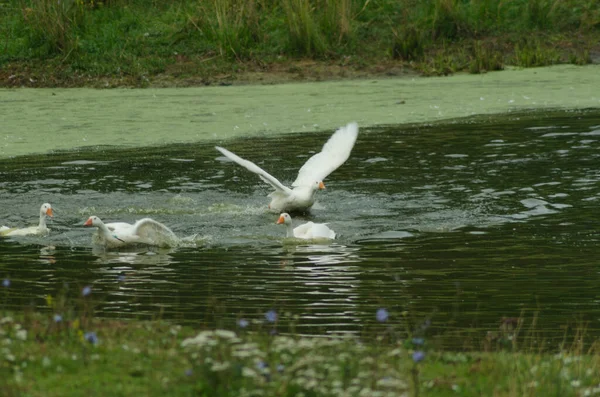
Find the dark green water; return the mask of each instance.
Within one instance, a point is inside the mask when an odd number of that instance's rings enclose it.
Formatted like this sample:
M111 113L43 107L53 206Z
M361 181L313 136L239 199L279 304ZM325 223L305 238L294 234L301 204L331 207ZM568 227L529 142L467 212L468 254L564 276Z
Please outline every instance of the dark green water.
M390 311L389 323L404 330L406 317L415 322L430 318L432 335L452 329L471 329L483 337L487 330L497 330L501 318L539 312L538 328L551 340L562 338L564 325L587 320L591 334L600 336L600 285L598 207L600 200L600 110L511 115L459 120L440 124L362 129L349 161L329 177L310 216L293 218L328 223L340 236L332 245L291 245L283 242L284 229L275 224L277 216L266 211L268 187L242 168L224 161L213 147L217 142L130 149L99 148L44 155L23 156L0 161L1 224L20 226L35 223L41 202L51 202L55 210L51 236L0 239L0 278L7 277L13 282L0 297L6 308L45 307L45 295L55 295L67 285L70 296L77 296L83 286L92 285L98 315L123 318L150 318L160 316L188 323L234 327L237 317L260 320L269 308L295 316L296 330L301 333L362 332L375 323L375 311L382 306ZM123 252L105 252L91 246L91 231L80 226L92 214L109 221L131 221L149 216L170 226L176 234L189 240L184 246L171 249L145 249ZM322 145L332 131L225 142L228 149L256 162L289 185L309 153Z

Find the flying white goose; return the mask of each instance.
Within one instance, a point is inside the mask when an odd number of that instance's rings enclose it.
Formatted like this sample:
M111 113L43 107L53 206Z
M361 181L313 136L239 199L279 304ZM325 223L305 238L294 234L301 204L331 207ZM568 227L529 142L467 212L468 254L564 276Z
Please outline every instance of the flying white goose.
M110 248L141 244L163 246L171 246L178 241L177 236L165 225L150 218L146 218L136 221L134 225L123 222L108 223L104 224L98 216L90 216L83 226L91 227L93 226L98 228L98 233L94 234L93 238L93 242Z
M282 213L278 219L277 224L284 224L286 227L286 237L293 237L303 239L335 239L336 233L325 224L308 222L293 229L291 216L287 213Z
M254 173L258 174L261 179L275 188L275 191L268 195L272 198L269 209L275 212L291 211L305 211L313 205L315 192L319 189L324 189L323 180L347 160L355 143L358 133L358 124L350 123L336 131L325 144L320 152L309 158L301 168L296 179L292 184L292 189L287 187L274 177L253 163L240 157L221 147L216 147L223 155Z
M51 205L48 203L44 203L40 208L39 223L37 226L33 226L24 228L12 228L4 226L0 227L0 236L15 236L38 235L47 235L50 231L46 224L46 216L53 217L53 211Z

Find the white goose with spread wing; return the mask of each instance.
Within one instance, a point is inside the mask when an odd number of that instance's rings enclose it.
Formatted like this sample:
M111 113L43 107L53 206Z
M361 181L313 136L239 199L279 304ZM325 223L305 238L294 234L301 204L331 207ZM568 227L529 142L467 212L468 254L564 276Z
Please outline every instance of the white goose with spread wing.
M309 158L301 168L296 179L292 184L292 188L287 187L274 177L255 164L238 156L224 148L218 146L215 148L228 158L256 174L265 182L271 185L276 190L269 194L272 199L269 205L269 209L275 212L291 211L306 211L314 204L314 196L316 191L325 188L323 180L347 160L358 136L358 124L350 123L336 131L325 144L320 152Z
M98 233L94 235L94 243L110 247L118 247L141 244L163 246L170 246L176 243L178 240L177 236L165 225L150 218L145 218L137 221L133 224L123 222L105 223L97 216L90 216L83 226L92 227L97 227Z

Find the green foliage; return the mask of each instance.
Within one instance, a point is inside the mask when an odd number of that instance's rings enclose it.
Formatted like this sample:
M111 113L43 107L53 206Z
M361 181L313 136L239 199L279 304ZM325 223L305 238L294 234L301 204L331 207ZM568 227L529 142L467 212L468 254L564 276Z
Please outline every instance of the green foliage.
M101 390L103 395L238 396L244 395L311 396L409 395L446 396L451 395L472 396L556 395L565 396L595 395L600 391L600 343L588 339L585 324L579 324L573 337L558 346L549 346L535 327L536 319L526 324L527 318L504 319L499 329L481 335L483 351L445 351L435 347L435 339L412 335L399 339L389 336L398 333L391 323L384 322L364 336L336 336L313 338L294 334L278 335L258 319L235 329L198 330L161 321L123 321L93 318L93 292L72 301L62 296L45 299L50 312L1 313L0 318L0 336L3 346L0 368L0 385L4 395L52 396L73 395L89 395Z
M219 55L238 59L247 58L252 54L252 50L259 43L262 33L260 27L260 14L262 10L262 6L253 0L213 0L209 2L199 2L194 16L189 16L189 22L201 33L201 38L215 45Z
M527 40L527 39L515 45L514 56L514 63L516 66L527 67L534 67L545 66L555 64L560 61L560 56L556 50L544 47L538 40Z
M480 41L476 41L473 46L471 58L469 64L469 72L473 74L483 73L489 71L495 71L504 69L502 53L503 51L493 47L492 45L483 43Z
M503 59L512 59L520 66L550 64L561 60L582 64L590 61L589 49L549 54L547 48L565 41L560 37L582 37L591 42L600 35L600 2L595 0L314 0L176 0L165 2L154 0L10 0L0 5L0 64L26 61L31 68L41 59L58 80L72 75L115 76L142 82L151 76L168 71L196 74L226 69L233 72L244 62L263 64L279 59L309 58L346 60L349 55L358 66L391 58L409 62L427 74L444 74L462 70L475 72L502 69ZM520 42L522 37L537 37L541 45ZM518 47L502 43L519 42Z

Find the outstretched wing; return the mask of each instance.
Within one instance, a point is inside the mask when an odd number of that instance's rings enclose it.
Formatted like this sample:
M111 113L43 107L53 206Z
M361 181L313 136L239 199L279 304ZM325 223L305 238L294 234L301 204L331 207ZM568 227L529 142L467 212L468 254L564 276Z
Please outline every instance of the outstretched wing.
M297 179L293 182L292 186L306 186L323 180L347 160L356 141L358 133L358 127L357 123L353 122L337 130L324 145L322 151L309 158L299 171Z
M274 177L253 163L238 156L224 148L217 146L215 148L228 158L233 161L244 167L250 171L257 174L263 181L271 185L277 190L282 192L288 195L292 193L291 189L285 186Z
M0 227L0 236L4 236L7 235L13 231L17 230L17 228L12 228L4 226Z
M144 218L136 222L133 227L133 234L139 236L139 238L145 242L160 245L173 245L179 240L172 230L165 225L150 218Z

